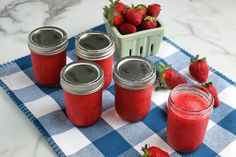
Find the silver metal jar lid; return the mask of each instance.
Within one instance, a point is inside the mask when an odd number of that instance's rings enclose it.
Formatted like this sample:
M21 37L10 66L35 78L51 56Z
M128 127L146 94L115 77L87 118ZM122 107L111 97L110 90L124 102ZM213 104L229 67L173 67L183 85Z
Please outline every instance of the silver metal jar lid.
M110 56L114 53L115 49L115 45L113 37L107 33L101 32L86 32L88 33L84 33L77 37L76 36L75 47L75 52L79 57L90 60L101 60L106 58Z
M143 89L150 85L151 85L155 82L156 76L156 68L154 64L149 60L143 57L137 56L130 56L122 58L117 64L116 64L114 69L113 76L115 83L124 88L136 90L134 89Z
M104 81L104 73L103 71L98 64L92 62L86 61L80 61L78 62L73 62L69 64L66 65L61 71L61 76L60 83L62 88L66 91L73 94L81 95L85 95L93 93L97 91L103 87Z
M28 39L28 47L36 53L44 55L50 55L61 52L61 51L65 50L68 44L68 42L67 35L65 31L59 28L51 26L43 26L45 27L40 27L34 30L29 34Z

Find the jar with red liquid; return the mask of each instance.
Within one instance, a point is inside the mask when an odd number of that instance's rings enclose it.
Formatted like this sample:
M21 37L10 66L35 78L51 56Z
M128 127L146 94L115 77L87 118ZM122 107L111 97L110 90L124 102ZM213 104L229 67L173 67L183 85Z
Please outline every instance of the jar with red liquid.
M149 113L152 93L153 88L153 84L156 78L156 70L155 66L152 62L147 59L143 57L133 56L129 56L122 59L116 64L114 69L113 76L115 83L115 107L118 114L124 119L128 121L134 122L138 121L142 119Z
M60 72L62 68L66 65L66 49L68 42L67 36L66 32L59 28L50 26L44 26L46 27L41 27L34 30L29 34L28 40L28 44L31 54L31 56L33 72L36 82L42 85L47 86L54 86L59 85L60 81Z
M168 107L167 130L167 138L168 142L176 151L185 152L185 153L194 151L201 145L204 138L209 119L213 108L214 101L212 95L208 93L206 89L200 85L192 84L181 84L173 89L170 93L168 100Z
M84 127L92 125L96 123L100 117L102 112L102 88L104 84L104 76L103 71L100 66L95 63L87 61L81 61L77 62L73 62L67 65L62 69L61 73L61 77L60 84L64 91L64 97L67 115L69 119L74 125Z
M77 56L78 60L85 60L92 61L100 65L101 67L104 71L104 77L105 81L103 89L107 88L111 82L112 80L112 75L113 59L113 55L115 51L115 44L113 39L112 36L106 33L100 32L87 32L77 37L75 43L75 52Z

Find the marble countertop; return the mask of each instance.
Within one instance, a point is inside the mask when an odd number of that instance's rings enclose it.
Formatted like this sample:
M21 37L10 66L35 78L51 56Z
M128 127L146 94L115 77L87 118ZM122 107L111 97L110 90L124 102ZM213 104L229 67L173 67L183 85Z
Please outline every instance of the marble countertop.
M169 0L158 0L162 7L161 18L166 27L166 33L165 35L182 47L193 54L199 54L206 57L209 64L233 80L236 81L236 73L234 69L236 66L236 20L236 0L181 0L177 1ZM54 1L48 0L0 0L0 64L10 61L29 54L27 43L27 37L30 31L42 25L53 25L63 28L68 34L68 36L74 36L80 32L97 25L103 23L102 13L102 9L104 5L108 4L108 0L58 0ZM0 156L8 157L9 156L25 157L40 156L57 156L55 154L36 128L8 97L1 88L0 93ZM140 3L149 4L157 1L152 0L135 0L134 4ZM131 5L132 0L121 0L126 3Z

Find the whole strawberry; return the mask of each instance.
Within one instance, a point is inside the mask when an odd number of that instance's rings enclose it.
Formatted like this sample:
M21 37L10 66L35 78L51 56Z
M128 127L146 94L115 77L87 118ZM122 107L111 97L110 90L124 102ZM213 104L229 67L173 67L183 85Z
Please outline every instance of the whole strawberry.
M220 102L218 97L218 93L212 82L208 82L201 85L207 89L209 93L211 93L214 99L214 107L215 107L219 106Z
M123 14L119 12L118 12L115 10L113 14L113 24L114 26L118 26L125 22L125 18Z
M147 7L143 4L139 4L134 8L138 10L139 10L142 15L142 17L145 17L147 11Z
M135 25L128 23L123 23L119 28L119 32L124 35L127 34L133 33L138 31L137 30L137 29Z
M160 13L160 9L161 11L160 7L162 7L158 4L151 4L153 5L149 5L147 11L147 15L154 16L152 17L157 17Z
M164 88L168 88L172 89L178 85L181 84L187 83L187 80L177 72L176 71L172 69L170 65L166 65L162 63L158 63L157 66L157 80L159 83L159 87L158 85L157 89Z
M191 62L189 66L189 71L192 76L198 81L201 83L204 82L206 82L208 78L209 70L208 64L207 64L205 56L204 58L199 59L199 55L195 55L197 56L193 59L191 59Z
M123 14L125 14L127 10L127 8L125 4L121 2L118 1L117 3L116 10Z
M126 13L126 20L130 23L137 26L138 25L141 23L143 15L142 17L142 15L140 11L134 8L129 8Z
M154 146L148 147L146 144L145 147L142 148L143 153L144 151L143 157L170 157L169 154L158 147Z
M156 18L151 16L145 16L141 23L141 29L146 30L144 29L149 29L156 28L158 23L157 22Z
M124 4L120 2L119 1L119 0L114 1L110 0L111 4L108 6L106 6L102 9L104 9L104 15L111 26L118 26L122 24L123 22L124 24L125 19L124 12L126 12L126 6L123 6Z

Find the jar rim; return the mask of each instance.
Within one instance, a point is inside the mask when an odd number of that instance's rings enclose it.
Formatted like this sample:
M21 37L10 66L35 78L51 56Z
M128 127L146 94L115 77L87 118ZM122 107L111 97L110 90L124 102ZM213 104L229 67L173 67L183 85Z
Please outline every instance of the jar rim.
M67 33L63 30L60 28L52 26L44 26L35 29L32 31L31 32L28 37L28 47L35 53L43 55L50 55L58 53L65 50L68 44ZM48 35L48 31L52 32L51 36L55 36L57 37L57 41L54 41L54 43L48 44L44 44L37 42L35 39L38 34L40 38L42 35ZM49 41L52 42L52 41L53 40ZM41 41L40 39L38 40Z
M93 60L101 60L110 57L115 51L115 45L114 38L108 33L98 31L95 31L91 32L86 32L81 34L76 37L75 44L75 51L76 55L84 59ZM104 48L93 50L94 49L90 49L83 47L80 43L80 41L88 36L92 36L95 35L101 36L107 39L109 43L108 45L103 47Z
M171 91L169 95L169 99L167 100L171 102L170 103L168 102L168 107L169 105L179 112L191 115L197 115L202 114L204 115L212 111L214 103L214 99L212 95L207 91L207 89L200 85L191 83L184 83L186 84L181 84L177 86L173 89ZM173 100L173 96L175 95L175 92L181 92L183 90L188 91L195 90L199 92L199 94L200 94L206 98L208 102L209 102L207 107L203 109L197 110L193 110L185 109L175 104Z
M74 62L70 63L63 67L60 74L60 83L62 88L66 91L72 94L81 95L85 95L97 92L99 90L103 87L104 83L104 73L101 67L97 64L93 62L87 61L77 61L79 62ZM96 71L96 77L91 80L90 82L86 82L82 81L82 83L78 83L78 78L75 78L76 81L72 81L67 77L70 76L71 78L71 74L73 70L73 68L76 70L79 70L74 68L78 67L80 66L83 67L83 68L87 66L87 72L88 70L90 74L94 72L92 71Z
M138 56L129 56L122 58L119 62L118 61L114 67L113 76L115 83L116 83L122 87L127 89L136 90L143 89L151 85L155 82L156 78L156 68L154 64L151 61L144 57ZM131 63L133 61L139 61L146 65L146 68L148 68L148 73L140 79L138 80L132 80L125 78L122 75L120 71L120 67L122 67L122 65Z

